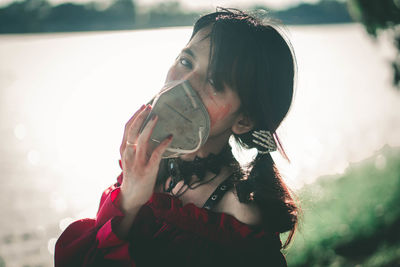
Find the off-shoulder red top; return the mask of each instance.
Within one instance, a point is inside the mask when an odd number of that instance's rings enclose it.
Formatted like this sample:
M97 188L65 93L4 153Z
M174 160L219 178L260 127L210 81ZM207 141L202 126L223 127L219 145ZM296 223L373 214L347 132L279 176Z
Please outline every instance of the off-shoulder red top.
M128 241L119 239L113 231L113 224L124 215L118 207L116 200L120 192L119 186L122 181L122 175L119 175L117 183L105 190L101 198L99 210L95 219L82 219L71 224L60 236L55 246L55 267L97 266L128 266L133 267L172 266L176 267L185 266L268 266L275 267L286 266L285 258L280 251L281 243L278 234L269 232L261 227L252 227L242 223L229 214L218 213L190 204L183 205L178 198L162 193L154 193L150 199L139 211L132 226Z

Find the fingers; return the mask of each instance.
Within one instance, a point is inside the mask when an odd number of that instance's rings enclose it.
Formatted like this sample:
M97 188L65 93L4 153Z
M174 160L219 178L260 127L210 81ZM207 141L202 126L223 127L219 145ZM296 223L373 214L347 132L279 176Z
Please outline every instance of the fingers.
M151 106L147 105L145 109L141 108L131 119L127 124L127 126L130 125L130 128L126 129L127 133L126 135L126 140L123 144L125 149L120 151L122 155L123 153L125 162L131 162L135 161L135 166L158 166L163 154L170 144L172 140L172 135L168 137L159 144L153 151L149 151L150 147L150 138L157 123L158 117L155 113L149 122L148 122L140 133L139 132L145 120L149 114L151 110Z
M156 164L157 167L158 165L161 160L163 154L171 143L173 138L173 136L171 135L161 142L153 152L149 160L149 164Z
M145 109L134 119L129 129L127 129L128 133L127 132L127 137L126 142L135 143L137 143L137 141L136 141L139 135L139 131L143 123L149 114L151 110L151 106L149 105L147 105Z
M137 151L138 155L138 159L143 163L147 162L149 153L146 152L148 152L149 144L150 137L152 133L158 119L158 116L154 115L151 119L147 124L139 136L137 141L139 145L138 146Z
M140 108L140 109L135 112L134 114L125 125L124 135L123 138L120 149L120 154L122 158L123 151L125 150L127 139L129 129L131 126L133 122L141 112L145 109L146 105L143 104Z
M122 161L124 169L129 169L130 165L128 168L127 164L133 164L136 152L137 146L136 144L127 144L125 149L123 152L122 159L123 159Z
M147 105L144 105L144 104L140 107L141 108L134 113L134 114L129 120L126 124L125 129L129 129L129 128L133 122L140 113L141 112L144 110Z

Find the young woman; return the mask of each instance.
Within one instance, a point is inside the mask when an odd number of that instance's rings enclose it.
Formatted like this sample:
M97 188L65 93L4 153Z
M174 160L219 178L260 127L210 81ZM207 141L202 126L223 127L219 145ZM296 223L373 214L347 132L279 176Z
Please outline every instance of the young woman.
M180 139L179 135L170 135L155 146L151 145L157 125L162 123L161 115L151 115L160 101L153 106L144 104L127 123L120 151L122 173L115 184L103 193L96 219L84 219L73 223L61 235L56 245L55 266L287 266L281 249L289 243L297 224L297 208L269 153L277 149L285 156L275 132L287 113L292 101L295 72L295 60L291 47L276 27L237 10L222 10L203 16L196 22L190 41L181 52L168 72L166 82L184 81L186 90L193 89L206 112L202 115L208 123L207 138L199 141L199 146L193 151L185 151L169 158L163 158L174 142ZM257 148L258 154L248 169L243 170L232 155L228 140L232 135L242 148ZM170 104L171 109L191 123L193 114L186 115L177 111ZM278 234L290 231L283 247ZM172 117L170 123L176 123Z

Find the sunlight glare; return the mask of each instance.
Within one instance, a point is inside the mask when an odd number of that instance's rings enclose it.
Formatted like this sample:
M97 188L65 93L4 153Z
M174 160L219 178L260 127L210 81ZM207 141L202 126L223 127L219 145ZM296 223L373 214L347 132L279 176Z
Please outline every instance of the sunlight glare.
M23 140L25 138L26 134L26 129L24 125L25 124L20 123L16 125L14 129L14 133L16 138L20 140Z
M27 155L27 159L30 164L33 165L38 165L38 163L39 163L41 159L40 154L38 151L34 150L30 150Z
M60 219L59 226L60 230L63 231L74 221L74 219L70 217L67 217L65 218L61 220Z
M52 238L48 240L48 252L52 255L54 255L55 246L57 241L57 238Z
M52 192L50 198L50 204L51 206L56 212L61 213L65 211L68 207L67 201L57 192Z

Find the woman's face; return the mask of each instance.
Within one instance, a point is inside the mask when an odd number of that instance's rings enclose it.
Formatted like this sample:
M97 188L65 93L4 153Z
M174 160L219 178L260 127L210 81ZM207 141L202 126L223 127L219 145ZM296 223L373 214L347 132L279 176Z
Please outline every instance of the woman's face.
M192 86L197 92L205 105L209 114L211 125L209 138L214 137L231 132L231 128L239 114L240 100L237 94L226 85L223 92L217 92L211 83L207 75L207 70L209 62L210 44L210 38L206 37L210 31L208 28L204 28L195 35L181 52L169 70L167 75L166 82L170 82L176 80L188 80Z

